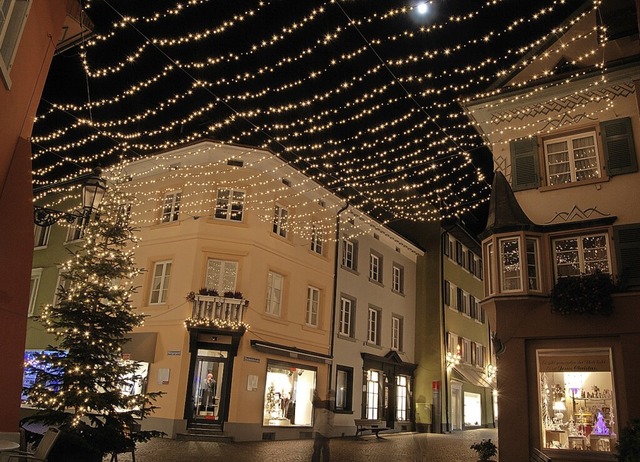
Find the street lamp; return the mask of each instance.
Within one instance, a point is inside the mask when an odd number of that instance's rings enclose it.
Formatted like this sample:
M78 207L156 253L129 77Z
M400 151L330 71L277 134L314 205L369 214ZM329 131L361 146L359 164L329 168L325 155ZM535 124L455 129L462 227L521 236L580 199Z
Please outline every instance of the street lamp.
M80 176L71 180L56 184L56 186L70 185L83 182L82 189L83 207L81 211L65 212L34 205L34 223L39 226L46 227L50 226L64 219L68 223L72 223L78 219L88 217L93 211L97 209L106 191L106 180L100 176L101 170L96 168L93 173ZM37 188L34 192L46 189L44 188Z

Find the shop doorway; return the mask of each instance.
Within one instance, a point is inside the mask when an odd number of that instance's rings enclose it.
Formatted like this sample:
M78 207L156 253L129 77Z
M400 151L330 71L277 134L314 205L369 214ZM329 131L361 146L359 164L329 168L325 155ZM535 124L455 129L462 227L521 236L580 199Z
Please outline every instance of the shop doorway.
M462 430L462 384L455 382L451 382L451 430Z
M191 422L203 422L217 424L222 423L229 402L228 395L229 387L227 383L228 379L228 352L223 350L203 349L198 349L193 374L193 378L191 386Z

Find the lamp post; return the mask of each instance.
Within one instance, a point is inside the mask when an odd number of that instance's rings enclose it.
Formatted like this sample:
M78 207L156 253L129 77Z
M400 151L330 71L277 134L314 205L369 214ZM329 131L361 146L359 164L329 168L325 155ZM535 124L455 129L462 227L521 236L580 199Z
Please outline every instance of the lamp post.
M56 184L56 186L70 185L82 182L82 189L83 207L81 211L67 212L52 209L34 205L34 223L43 227L48 227L62 220L71 223L80 218L84 218L89 217L92 212L97 209L106 191L106 180L100 176L101 170L96 168L93 173L80 176L71 180ZM40 188L33 191L37 192L46 188Z

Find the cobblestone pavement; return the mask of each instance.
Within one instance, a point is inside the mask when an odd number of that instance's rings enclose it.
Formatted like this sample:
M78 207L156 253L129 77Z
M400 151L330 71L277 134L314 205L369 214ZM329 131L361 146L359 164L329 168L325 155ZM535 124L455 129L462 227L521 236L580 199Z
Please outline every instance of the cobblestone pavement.
M467 462L475 462L477 458L475 452L470 449L471 444L490 437L497 445L497 429L476 429L444 434L429 434L407 433L386 435L381 439L366 435L362 438L339 438L331 440L331 462ZM254 462L309 462L311 458L313 440L305 440L231 443L189 442L166 439L155 439L139 445L136 454L136 462ZM118 456L119 462L131 461L130 455L124 454Z

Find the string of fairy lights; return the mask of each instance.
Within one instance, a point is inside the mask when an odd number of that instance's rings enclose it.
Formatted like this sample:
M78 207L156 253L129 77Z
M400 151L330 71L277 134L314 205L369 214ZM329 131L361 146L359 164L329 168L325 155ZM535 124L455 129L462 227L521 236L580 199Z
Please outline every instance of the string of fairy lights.
M211 0L194 0L166 6L162 1L143 13L115 0L91 0L84 5L88 15L110 13L110 19L82 45L77 56L92 95L69 95L68 101L47 96L37 116L33 139L34 183L42 187L89 171L97 164L107 165L174 150L206 138L228 145L254 146L263 152L247 176L220 181L229 171L224 161L166 171L166 157L158 164L164 181L135 196L140 203L163 194L168 180L183 186L182 207L195 217L211 211L210 199L221 186L246 190L244 206L271 221L274 197L299 202L299 219L290 218L293 228L308 234L311 212L302 212L323 189L387 220L400 219L431 220L460 215L473 210L488 200L489 187L475 155L486 143L474 131L475 123L458 103L498 95L500 90L485 90L493 80L514 75L533 63L542 70L535 74L522 73L515 85L524 91L506 96L494 106L524 103L552 85L569 85L587 72L579 65L598 63L606 44L606 23L565 36L570 27L598 13L601 0L596 0L569 21L563 21L573 9L569 0L551 0L509 14L510 0L498 0L462 5L452 13L416 21L419 4L390 4L378 9L364 2L330 1L282 6L281 2L257 1L240 6L218 5L213 19L200 21L213 6ZM577 69L563 81L532 86L552 75L564 49L574 44L584 51L571 62ZM308 178L292 188L284 187L277 171L261 170L273 154ZM541 117L514 128L507 116L495 126L496 132L528 134L543 121ZM561 97L565 99L607 86L605 78ZM587 103L574 105L552 116L559 118L585 108ZM538 54L535 50L556 37L560 45ZM65 203L73 192L57 195L53 202ZM444 11L446 5L433 1L424 5ZM612 97L598 111L608 110L615 104ZM154 219L139 217L139 225L150 225Z

